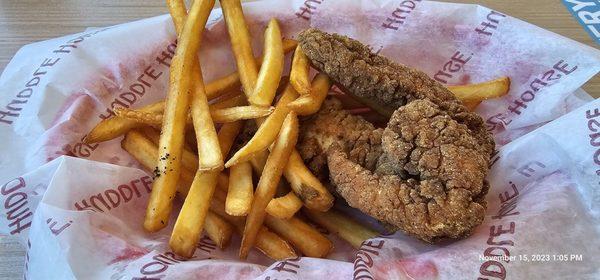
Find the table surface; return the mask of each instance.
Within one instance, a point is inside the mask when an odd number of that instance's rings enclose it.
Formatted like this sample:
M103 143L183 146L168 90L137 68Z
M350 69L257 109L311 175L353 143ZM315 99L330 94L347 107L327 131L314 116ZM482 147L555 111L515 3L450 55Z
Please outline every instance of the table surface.
M118 1L114 0L51 0L47 1L29 0L0 0L0 69L3 69L20 47L29 43L83 31L86 27L95 27L108 26L167 13L164 0L145 1L141 0ZM559 1L537 0L453 0L447 2L472 3L477 3L513 16L596 48L598 47L579 24ZM21 278L24 258L24 251L18 243L12 238L0 235L0 279L14 279ZM595 97L600 97L600 77L596 77L587 83L583 88Z

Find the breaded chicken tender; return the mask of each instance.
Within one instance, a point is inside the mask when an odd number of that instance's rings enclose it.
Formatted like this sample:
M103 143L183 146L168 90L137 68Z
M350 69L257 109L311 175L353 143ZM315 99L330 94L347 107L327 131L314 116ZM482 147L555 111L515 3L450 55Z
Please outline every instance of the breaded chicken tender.
M300 33L300 45L316 67L327 74L350 94L368 100L367 104L393 112L385 129L375 127L360 116L355 116L343 110L340 102L334 99L327 100L320 111L313 117L303 122L298 149L310 169L323 180L328 180L338 194L352 206L384 223L392 225L424 241L431 242L467 236L483 221L486 207L485 197L489 187L485 179L489 170L488 166L494 143L491 136L485 129L481 117L468 111L449 91L422 72L400 65L373 53L357 41L338 35L333 35L310 29Z

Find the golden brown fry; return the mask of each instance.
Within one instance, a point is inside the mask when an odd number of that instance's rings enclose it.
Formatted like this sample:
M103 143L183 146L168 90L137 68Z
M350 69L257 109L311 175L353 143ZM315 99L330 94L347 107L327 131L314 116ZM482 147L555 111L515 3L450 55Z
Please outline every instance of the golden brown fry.
M308 208L320 211L327 211L333 204L334 198L325 187L310 171L305 165L298 152L295 149L290 156L289 160L285 168L284 174L289 183L291 188L295 192Z
M182 156L181 161L182 161L182 165L194 173L198 168L198 160L196 154L184 144L184 148L182 152ZM145 127L138 129L148 138L156 145L158 146L159 141L160 137L160 132L150 127Z
M284 53L283 49L280 29L276 19L272 18L269 23L264 33L264 51L263 60L257 79L255 88L252 94L248 100L250 104L261 106L270 106L275 95L280 80L284 65Z
M227 123L242 120L262 118L269 115L274 111L274 107L244 106L238 106L236 107L232 107L214 110L210 109L211 122L218 123ZM154 127L158 127L162 124L163 118L162 114L151 113L135 110L123 108L115 109L115 113L119 117L134 121L142 125L148 125ZM191 118L186 119L186 124L191 124Z
M305 255L309 257L322 258L332 251L333 247L333 243L314 228L301 220L295 217L288 219L280 219L267 215L265 219L265 224L271 229L285 239L289 241Z
M107 141L115 138L124 134L128 131L134 128L138 127L143 125L137 122L123 118L117 117L110 117L112 118L105 119L96 125L84 139L84 143L93 143ZM165 101L159 101L161 102L154 103L144 107L140 108L139 111L152 113L163 112Z
M362 225L354 220L335 210L330 210L326 212L321 212L308 209L304 209L303 212L307 214L310 219L316 223L322 226L331 232L336 234L343 239L350 243L353 247L358 249L365 240L376 237L378 233Z
M244 95L240 93L224 99L220 100L217 102L210 105L209 106L211 111L233 107L246 105L246 99Z
M107 141L122 135L131 129L141 126L142 124L130 120L117 117L112 117L102 121L88 134L84 140L84 143L93 143ZM236 71L225 76L212 81L206 85L206 96L210 99L216 98L226 93L228 93L234 90L240 86L239 75ZM164 112L164 101L159 101L159 102L149 105L138 110L160 113ZM297 41L290 39L283 39L283 48L285 53L287 53L294 49L297 45ZM262 56L256 58L258 64L262 63ZM176 3L180 1L172 1Z
M209 206L210 201L217 183L218 175L220 171L215 171L203 172L197 171L189 191L174 226L169 243L171 249L177 254L187 258L192 257L200 238Z
M252 51L250 34L247 27L241 5L240 0L220 0L221 5L224 18L227 26L233 52L237 65L237 67L241 82L245 94L249 99L252 95L255 88L258 75L258 68Z
M267 213L272 216L281 219L288 219L294 216L295 213L302 207L303 203L296 195L293 191L292 191L287 194L283 196L277 198L273 198L268 204L266 210Z
M228 222L218 215L210 211L208 211L205 221L204 228L208 237L215 242L218 247L222 249L226 248L229 245L233 231L233 226Z
M480 101L471 101L467 102L463 102L465 106L470 111L475 111L477 107L482 102Z
M310 95L305 95L300 97L287 105L289 109L293 110L299 115L310 115L316 113L320 108L322 104L326 98L332 83L331 79L325 74L320 73L313 79L311 87ZM291 83L291 76L290 81Z
M269 257L276 260L280 260L297 257L296 253L288 243L276 234L268 230L265 226L262 225L257 235L256 242L254 246ZM244 230L245 221L245 217L236 217L229 215L225 212L225 191L217 189L215 192L215 196L211 202L210 209L234 225L238 234L242 235Z
M288 103L296 99L298 95L291 85L288 83L274 110L259 127L256 133L246 145L239 150L229 159L225 165L225 167L229 167L239 162L248 161L258 153L266 150L273 142L276 139L283 122L286 116L290 111L287 107Z
M311 84L309 79L310 63L308 57L305 55L300 46L297 46L293 58L290 73L290 83L298 93L302 96L306 96L311 94Z
M179 38L175 56L173 57L170 69L170 85L164 112L164 119L159 148L159 156L156 169L162 174L154 180L144 222L144 227L147 231L154 232L164 228L167 224L172 208L172 203L176 190L177 183L181 170L181 164L180 160L184 142L186 112L189 105L189 100L188 96L190 92L197 92L197 89L192 87L189 70L195 65L196 57L200 42L200 36L209 14L214 4L214 0L195 1L185 24L188 28L182 28L183 32ZM205 168L208 164L201 160L199 168ZM206 105L206 112L209 106Z
M224 159L227 156L238 134L243 127L243 121L238 121L236 122L226 123L222 125L218 133L218 137L221 150Z
M230 91L237 88L241 85L240 81L240 77L237 71L235 71L227 75L212 81L206 85L207 96L210 98L214 98ZM297 41L292 39L283 39L283 49L285 53L288 53L294 49L297 45ZM260 56L255 58L256 60L256 65L260 65L264 57Z
M252 167L249 162L244 162L232 166L230 169L230 177L226 203L226 211L229 215L236 216L245 216L249 213L253 198L253 194Z
M212 118L215 123L224 123L233 122L237 121L242 120L254 119L270 115L273 111L275 107L266 107L254 106L240 106L221 109L213 110L210 113Z
M155 163L155 159L158 155L158 148L151 141L138 131L132 130L126 134L125 138L121 142L122 147L136 159L147 171L151 171ZM231 225L224 221L218 216L210 212L207 215L205 222L205 229L209 237L221 248L226 247L231 237ZM177 195L183 200L187 194L193 178L193 173L183 167L180 178Z
M458 99L464 102L476 102L499 97L503 96L507 94L510 88L510 78L506 77L502 77L497 79L486 82L475 84L464 85L458 86L448 86L448 89L453 92Z
M247 218L239 254L241 259L245 259L251 247L254 243L258 232L266 214L265 210L269 202L274 196L277 186L283 172L284 166L293 150L297 141L299 130L298 118L294 112L290 112L285 119L278 137L268 158L263 172L257 186L252 203L251 209Z

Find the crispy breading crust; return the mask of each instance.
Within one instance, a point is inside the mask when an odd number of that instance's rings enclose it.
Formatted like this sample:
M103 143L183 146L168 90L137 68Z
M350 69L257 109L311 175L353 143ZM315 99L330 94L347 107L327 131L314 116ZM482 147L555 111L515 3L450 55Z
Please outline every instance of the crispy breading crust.
M486 204L484 199L489 187L485 179L488 172L489 159L494 146L493 138L485 129L481 117L468 111L449 91L423 73L392 62L373 53L359 42L342 36L328 34L310 28L300 34L300 44L315 66L330 76L349 93L371 103L376 108L395 111L385 129L378 129L360 117L351 115L343 110L339 102L328 100L317 115L303 123L299 147L299 151L311 169L323 179L328 177L338 193L352 206L381 221L395 226L427 242L467 236L483 221Z
M476 136L481 144L492 150L494 146L493 138L486 130L482 118L476 114L468 111L454 96L451 92L442 85L429 77L423 72L394 62L385 57L372 53L370 49L358 41L338 34L331 34L311 28L301 32L298 37L300 46L316 68L330 76L345 92L355 97L384 115L389 116L398 108L415 100L428 99L450 115L460 123L467 125Z

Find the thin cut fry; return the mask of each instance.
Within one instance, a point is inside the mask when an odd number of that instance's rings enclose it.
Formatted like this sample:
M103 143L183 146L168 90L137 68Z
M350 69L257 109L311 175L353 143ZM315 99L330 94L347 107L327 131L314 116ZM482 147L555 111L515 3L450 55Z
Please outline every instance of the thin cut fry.
M308 209L304 209L303 212L307 214L310 219L316 223L322 226L331 232L336 234L351 244L353 247L358 249L361 245L363 241L377 236L378 233L364 226L359 223L335 210L330 210L326 212L320 212Z
M468 102L463 102L465 106L470 111L475 111L475 110L477 107L481 102L482 101L470 101Z
M204 228L208 237L215 242L217 246L221 249L225 248L229 245L233 231L233 226L228 222L218 215L215 214L210 211L208 211L205 221Z
M207 97L212 98L219 96L232 90L239 87L241 85L240 81L240 77L237 71L235 71L225 76L214 80L206 85ZM283 39L283 49L285 53L288 53L296 48L298 41L291 39ZM260 56L255 58L256 60L256 65L260 65L264 57Z
M245 94L249 99L252 95L255 88L258 75L258 68L252 51L250 34L247 27L241 5L240 0L220 0L221 5L224 18L227 26L233 52L235 58L240 79Z
M255 88L252 94L248 100L250 104L262 106L270 106L274 97L280 80L284 65L284 53L283 49L280 29L276 19L272 18L269 23L264 33L264 57L257 79Z
M219 171L223 164L223 160L215 128L211 118L200 67L196 58L196 54L199 47L204 27L214 4L214 0L197 0L191 7L184 26L176 26L179 32L179 43L171 70L174 74L171 78L172 87L186 92L191 92L191 100L190 109L198 144L199 161L198 169L174 226L169 243L171 249L176 253L187 258L192 257L204 226L206 216L208 212L209 203L215 188ZM165 121L163 128L168 126L168 106L165 110ZM147 222L152 215L155 208L150 208L150 204L148 209ZM195 80L189 82L187 75L195 76ZM182 15L184 12L177 12L173 16ZM174 62L178 59L182 60L178 64ZM191 67L191 71L186 71L187 67ZM211 170L203 173L202 170ZM168 199L162 196L163 201ZM172 196L167 198L172 201ZM183 138L179 134L175 136ZM173 161L178 160L174 156ZM182 123L184 118L179 119ZM154 197L154 188L152 193Z
M298 95L291 85L288 83L274 110L260 126L255 134L247 144L239 150L229 159L225 165L225 167L229 167L239 162L248 161L258 153L267 149L273 142L276 139L283 122L290 110L286 107L288 103L296 99Z
M247 106L236 106L238 107L225 108L211 111L210 113L214 122L217 123L224 123L233 122L237 121L242 120L254 119L270 115L273 111L274 107Z
M306 96L311 94L311 84L309 79L310 63L308 57L305 55L300 46L297 46L293 58L290 73L290 82L296 91L302 96Z
M448 86L448 89L453 92L458 99L464 102L476 102L499 97L503 96L507 94L510 88L510 78L506 77L502 77L494 80L477 84L473 84L458 86Z
M184 146L181 157L182 165L191 171L195 172L198 168L198 161L197 157L193 151L186 146ZM160 137L160 132L150 127L144 127L139 129L144 133L145 136L152 140L153 143L158 146Z
M102 121L85 137L84 142L88 144L111 140L124 134L131 129L141 126L142 124L118 117L112 117ZM240 86L239 75L237 71L212 81L206 85L206 96L210 99L216 98L226 93L228 93L234 90ZM161 101L154 104L149 105L138 110L146 111L146 110L158 113L163 113L165 101ZM297 41L290 39L283 39L283 48L285 53L288 53L297 46ZM258 64L262 63L262 56L256 58Z
M132 155L146 170L151 171L155 163L155 160L158 155L158 148L140 132L133 130L128 132L121 143L123 149ZM221 248L226 247L231 237L231 225L221 219L220 217L210 212L207 215L205 222L205 229L209 238L217 244ZM181 172L177 195L182 200L184 200L193 179L193 173L185 168Z
M253 194L252 167L249 162L244 162L239 164L233 165L230 169L230 177L225 209L228 214L234 216L245 216L249 213L252 202Z
M227 156L237 136L243 127L243 121L238 121L236 122L232 122L223 124L220 129L218 133L218 137L221 150L224 159Z
M210 105L209 106L211 111L214 110L222 109L239 106L242 106L246 104L246 99L244 95L240 93L235 95L228 98L226 98Z
M269 257L276 260L280 260L297 257L296 253L288 243L276 234L268 230L265 226L262 225L257 235L256 242L254 246ZM211 202L210 209L234 225L238 234L242 235L244 230L245 221L245 217L236 217L229 215L225 212L225 199L226 193L222 190L216 190L214 198Z
M84 139L83 141L88 144L93 143L107 141L115 138L124 134L128 131L134 128L138 127L143 125L137 122L123 118L117 117L116 116L104 120L97 124ZM150 112L154 113L163 111L165 102L161 101L138 109L143 112Z
M320 73L313 79L311 87L310 95L305 95L300 97L294 101L288 104L288 108L295 111L299 115L310 115L316 113L320 108L322 104L326 98L332 83L331 79L325 74ZM291 76L290 81L291 83Z
M305 165L298 152L295 149L290 156L289 160L285 168L284 174L292 189L304 203L306 207L312 209L320 211L327 211L333 204L334 198L318 179L317 179Z
M196 1L190 10L190 15L186 20L186 25L190 28L184 28L178 42L178 46L170 68L170 86L166 104L159 148L159 156L157 164L157 169L160 174L153 183L151 195L149 200L144 223L144 227L147 231L154 232L164 228L167 224L172 208L172 204L181 167L180 160L184 142L186 112L189 104L188 93L198 91L192 87L189 70L195 64L189 65L189 63L196 61L196 57L203 27L214 4L214 0L205 0L203 1ZM209 163L200 161L200 169L211 165L213 161ZM204 153L199 147L199 152ZM207 96L203 96L205 102ZM192 98L195 100L200 98Z
M303 203L296 195L293 190L284 196L272 199L268 204L266 210L267 213L272 216L281 219L288 219L292 217L302 207Z
M298 118L295 113L290 112L286 118L281 128L278 138L275 142L257 186L251 208L247 218L239 254L241 259L245 259L251 247L254 243L258 232L266 214L265 210L269 202L273 197L275 193L277 185L282 175L285 164L294 148L297 141L299 130Z
M265 219L265 223L268 227L281 236L292 243L297 248L306 256L310 257L321 258L325 257L333 248L333 243L314 228L301 220L295 217L288 219L280 219L267 215Z
M218 175L220 171L215 171L203 172L197 171L189 191L174 226L169 243L171 249L177 254L187 258L192 257L201 235L208 209L209 203L217 183Z
M210 110L210 114L212 119L211 122L218 123L227 123L242 120L261 118L269 115L274 111L274 107L244 106L238 106L236 107L232 107L214 110ZM123 108L115 109L115 114L121 118L123 118L134 121L139 124L152 126L155 127L160 127L163 121L164 116L162 114L150 113L137 110ZM186 119L186 124L191 124L191 118Z

